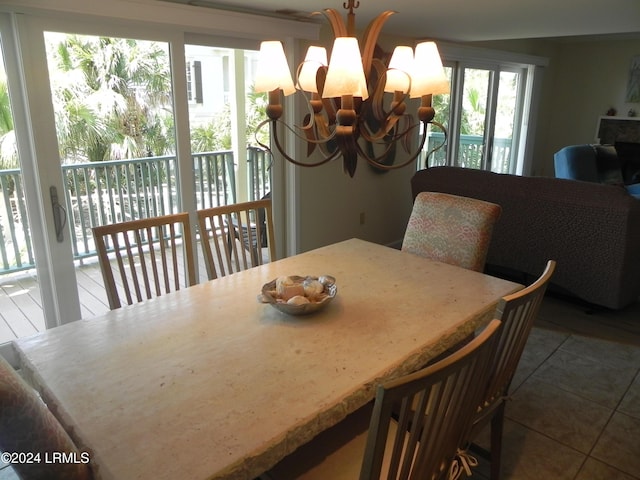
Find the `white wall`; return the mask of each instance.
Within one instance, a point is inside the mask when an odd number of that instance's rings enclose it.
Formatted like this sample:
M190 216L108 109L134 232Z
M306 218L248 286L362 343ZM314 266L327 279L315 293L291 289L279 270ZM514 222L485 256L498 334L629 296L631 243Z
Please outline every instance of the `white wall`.
M605 114L610 107L616 108L619 116L626 116L629 109L634 108L640 115L640 104L630 104L625 101L626 91L632 57L640 55L640 40L632 41L618 41L579 42L560 44L555 60L556 66L554 78L550 79L554 87L550 93L552 109L549 113L546 133L547 141L541 148L540 152L546 160L553 156L554 152L567 145L585 143L594 143L597 123L600 116ZM549 164L545 162L543 167L547 173L554 173Z
M534 175L554 176L553 154L561 148L568 145L594 142L597 123L600 116L605 114L610 107L616 108L619 116L626 116L629 109L634 108L640 116L640 104L627 104L625 98L631 60L635 56L640 55L640 36L636 35L634 39L620 36L547 40L543 39L505 42L487 42L482 44L488 47L544 56L550 59L544 78L534 149Z
M376 173L365 161L360 160L353 179L343 172L342 160L339 159L331 163L312 169L301 169L299 177L300 184L299 249L303 251L345 239L356 237L383 244L391 244L401 241L412 206L412 200L409 181L415 169L409 167L385 173Z

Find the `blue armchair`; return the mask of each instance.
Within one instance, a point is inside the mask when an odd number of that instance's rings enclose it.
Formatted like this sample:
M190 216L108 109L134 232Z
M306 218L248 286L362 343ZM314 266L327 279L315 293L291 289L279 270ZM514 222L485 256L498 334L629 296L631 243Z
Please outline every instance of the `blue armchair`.
M617 149L618 145L602 145L583 144L564 147L554 154L555 173L556 177L583 181L622 186L633 196L640 199L640 169L636 163L640 160L640 156L636 159L631 157L627 157L629 150L625 149L625 157L621 158Z

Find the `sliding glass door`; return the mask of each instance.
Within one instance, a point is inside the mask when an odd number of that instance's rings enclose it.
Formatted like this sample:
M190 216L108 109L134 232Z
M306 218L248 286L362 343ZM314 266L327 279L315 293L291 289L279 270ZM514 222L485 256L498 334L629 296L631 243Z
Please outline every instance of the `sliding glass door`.
M202 44L186 43L185 49L187 89L190 129L190 142L193 160L194 184L197 208L205 208L220 205L259 199L271 191L271 158L257 143L269 144L269 128L257 130L258 126L266 116L267 96L263 93L258 94L253 91L258 55L257 50L235 49L208 44L200 37Z
M15 120L13 102L19 102L21 97L17 92L9 92L9 84L15 85L20 73L15 68L16 60L13 54L11 31L6 16L0 15L0 207L0 296L0 354L8 350L7 345L12 339L33 334L45 328L44 316L40 307L42 300L37 276L33 272L36 262L34 243L32 236L33 229L30 223L25 200L25 185L16 129L20 129L20 121Z
M0 346L12 339L67 322L104 313L108 308L92 237L92 226L183 211L194 212L198 208L256 199L271 191L270 158L256 145L256 127L264 115L266 96L252 91L257 51L216 46L216 41L199 34L196 41L185 42L185 33L107 23L89 24L35 16L0 14L2 39L7 75L0 75L0 99L1 117L0 214L3 248L0 253L0 284L14 269L31 276L31 287L0 285L16 299L23 293L32 297L35 310L13 326L0 321ZM268 129L264 130L260 142L268 143ZM0 294L0 305L7 300Z
M446 145L420 164L418 168L426 166L451 165L467 168L485 169L500 173L517 173L520 145L520 126L523 120L523 104L526 70L520 67L492 64L487 65L450 61L444 66L451 83L450 94L435 96L433 103L436 110L436 120L444 125L447 131ZM428 147L432 148L444 140L444 135L436 128L430 128Z
M0 13L0 28L5 74L0 75L2 163L0 167L0 218L3 222L0 273L0 304L8 315L0 314L0 354L10 357L9 340L82 318L88 318L109 311L90 229L96 225L175 212L184 208L179 180L181 171L192 172L187 142L186 155L178 155L175 124L174 91L170 45L176 38L164 38L155 32L128 32L120 28L88 31L87 26L32 16L13 16Z
M66 225L59 226L69 238L76 267L96 263L96 252L91 228L95 226L176 213L180 210L170 61L169 42L126 37L86 35L68 31L45 31L44 36L50 92L54 113L58 151L63 187L59 194L59 202L65 213ZM82 316L90 317L105 312L104 297L100 274L95 268L75 268Z

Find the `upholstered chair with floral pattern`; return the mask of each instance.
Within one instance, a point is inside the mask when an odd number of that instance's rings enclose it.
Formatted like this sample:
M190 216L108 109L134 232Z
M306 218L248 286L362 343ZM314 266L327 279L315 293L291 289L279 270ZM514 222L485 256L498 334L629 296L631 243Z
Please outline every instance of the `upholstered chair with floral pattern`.
M438 261L477 271L483 271L490 244L493 228L501 213L501 207L496 204L476 199L435 192L422 192L417 195L404 237L402 247L403 251L415 254Z
M63 428L35 391L34 391L0 355L0 451L13 455L15 461L10 461L11 466L21 479L38 480L87 480L92 478L88 462L90 459L88 453L81 453Z

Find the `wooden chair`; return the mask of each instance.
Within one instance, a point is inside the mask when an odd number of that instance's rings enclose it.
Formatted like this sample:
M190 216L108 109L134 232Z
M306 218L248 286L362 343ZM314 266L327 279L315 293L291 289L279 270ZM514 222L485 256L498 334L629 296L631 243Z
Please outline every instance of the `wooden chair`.
M466 438L480 397L486 385L490 358L501 322L494 319L476 338L450 356L417 372L378 386L368 431L362 425L371 410L363 409L350 416L343 422L324 432L283 460L263 476L264 479L282 480L297 479L303 480L390 479L398 480L417 479L456 479L462 472L462 464L466 454L459 450L460 440ZM392 414L397 404L401 406L397 424Z
M416 197L403 241L402 250L435 260L478 271L483 271L490 244L493 228L501 213L501 209L499 205L477 199L436 192L421 192Z
M260 200L204 209L197 211L200 236L208 276L210 280L266 263L263 254L263 246L267 249L269 263L275 258L275 247L271 200L268 198Z
M31 456L31 460L40 459L32 462L18 461L10 465L19 478L34 480L87 480L93 477L89 465L90 458L89 454L80 452L66 432L45 404L36 393L0 355L0 451L9 453L20 452ZM73 454L78 463L52 462L54 455L65 454L69 459Z
M506 402L509 396L509 388L534 322L538 314L548 284L555 270L556 262L549 260L542 274L534 283L522 290L501 299L497 308L496 315L503 323L498 338L496 353L492 360L488 385L478 408L469 438L473 440L488 423L491 429L490 442L491 480L498 480L500 476L501 443Z
M122 307L123 299L128 305L188 287L196 283L194 258L189 217L188 213L179 213L95 227L93 232L110 308L114 309ZM115 257L115 263L110 258L110 252Z

